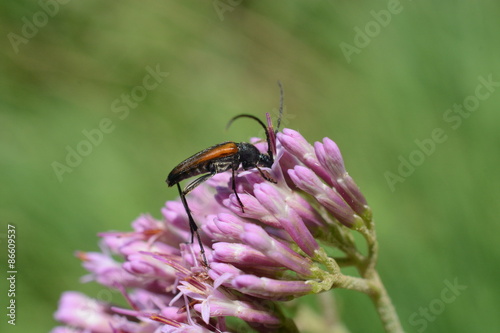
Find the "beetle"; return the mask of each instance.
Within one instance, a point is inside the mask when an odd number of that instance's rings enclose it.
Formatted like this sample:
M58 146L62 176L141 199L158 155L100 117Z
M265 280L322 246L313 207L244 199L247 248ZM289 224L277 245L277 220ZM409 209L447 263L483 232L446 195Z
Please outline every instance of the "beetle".
M198 227L193 218L186 200L186 195L208 179L219 173L232 170L232 189L243 212L244 212L244 207L236 191L236 173L241 165L244 170L248 170L256 168L262 177L268 181L277 183L260 168L271 168L274 162L275 136L279 128L281 117L283 110L283 90L280 82L278 82L281 93L279 114L277 128L273 132L270 120L268 115L269 128L258 118L252 115L246 114L241 114L231 118L226 127L227 128L231 125L234 120L241 118L249 118L258 122L265 130L268 149L266 154L262 153L252 144L243 142L239 143L228 141L212 146L197 153L178 164L168 175L166 182L169 187L176 185L188 218L191 234L191 243L193 243L195 233L200 246L200 252L206 265L207 263L205 254L198 231ZM190 183L182 190L180 186L180 182L186 179L199 175L203 175Z

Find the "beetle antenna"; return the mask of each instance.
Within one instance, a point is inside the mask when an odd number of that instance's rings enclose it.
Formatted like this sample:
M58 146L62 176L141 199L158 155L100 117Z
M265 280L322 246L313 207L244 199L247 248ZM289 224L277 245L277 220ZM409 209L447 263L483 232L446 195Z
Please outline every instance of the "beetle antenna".
M276 135L279 129L283 112L284 98L284 90L282 84L280 80L278 80L277 83L279 87L280 91L280 100L279 113L277 122L277 126L274 133Z
M273 154L272 152L270 139L268 131L264 123L258 118L252 115L248 114L240 114L230 119L227 125L226 126L226 131L230 126L236 119L245 117L246 118L250 118L256 120L263 128L266 134L266 140L268 144L268 154L271 158L271 160L275 160L273 158Z

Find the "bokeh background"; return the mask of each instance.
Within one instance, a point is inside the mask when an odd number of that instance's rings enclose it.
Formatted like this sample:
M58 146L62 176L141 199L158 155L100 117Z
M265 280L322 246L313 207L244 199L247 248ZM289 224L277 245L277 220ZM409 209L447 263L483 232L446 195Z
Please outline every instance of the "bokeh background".
M276 112L279 102L278 78L285 85L286 126L300 131L311 142L327 136L339 143L348 169L369 200L377 220L381 252L378 267L407 332L495 332L500 325L499 255L498 236L500 84L481 88L481 79L500 82L500 4L495 1L289 1L285 2L193 1L40 1L3 1L0 5L1 47L0 78L1 276L6 276L5 234L9 223L17 226L17 326L6 325L7 290L4 277L0 283L2 316L0 331L45 332L57 324L52 318L60 295L64 290L81 290L94 297L102 290L98 285L78 282L84 272L74 254L75 250L98 251L96 233L109 230L130 230L130 222L143 212L159 217L162 204L178 194L164 183L167 173L182 159L210 145L228 140L243 141L262 132L255 123L243 121L224 131L228 118L241 112L263 117L265 112ZM382 332L380 322L367 296L352 292L334 291L339 314L351 332ZM64 164L70 149L92 149L69 169L55 171L54 162ZM144 76L156 68L166 73L156 87L141 95ZM97 130L104 118L108 131L97 144L84 147L85 131ZM309 297L312 309L300 319L313 333L312 324L321 320L321 308ZM458 114L448 110L465 102L475 111ZM127 105L121 96L133 93L143 100ZM442 130L441 143L429 144L435 130ZM428 154L421 153L416 141L428 143ZM413 159L413 167L401 167L401 161ZM449 290L455 282L467 289ZM388 173L401 177L390 184ZM473 99L478 89L483 99Z

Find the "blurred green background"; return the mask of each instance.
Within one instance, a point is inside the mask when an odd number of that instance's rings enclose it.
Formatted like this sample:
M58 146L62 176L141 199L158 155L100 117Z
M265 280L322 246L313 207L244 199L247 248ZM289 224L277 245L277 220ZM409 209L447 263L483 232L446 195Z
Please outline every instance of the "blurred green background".
M223 129L229 117L244 112L263 117L265 112L275 112L279 102L278 78L285 85L286 126L300 131L311 142L327 136L339 143L348 169L367 197L377 220L381 251L378 267L407 332L495 332L500 325L499 255L498 194L500 84L483 87L479 77L500 83L500 3L493 1L290 1L286 2L190 1L125 1L105 3L99 1L5 2L0 3L1 47L0 78L1 276L5 276L7 223L17 226L17 326L6 325L6 279L1 278L1 331L45 332L57 324L52 318L62 291L79 289L94 297L103 290L93 283L82 285L78 279L85 274L74 254L76 250L97 251L97 231L130 230L130 221L146 211L159 218L163 202L178 195L163 182L170 170L184 158L212 144L228 140L243 141L261 132L253 122L240 122L227 132ZM367 296L336 290L339 314L351 332L381 332L381 325ZM89 153L57 176L53 162L65 164L69 149L79 149ZM84 132L98 129L104 118L107 131L96 145L86 146ZM150 91L140 88L149 71L157 68L165 74L155 88L149 80ZM475 111L458 113L446 110L465 103ZM467 289L450 294L448 284L456 281ZM441 142L429 144L435 129L442 129ZM122 96L134 93L139 102L127 105ZM420 151L416 141L427 143L427 155ZM388 172L401 177L389 185ZM400 166L402 160L411 160L414 166Z

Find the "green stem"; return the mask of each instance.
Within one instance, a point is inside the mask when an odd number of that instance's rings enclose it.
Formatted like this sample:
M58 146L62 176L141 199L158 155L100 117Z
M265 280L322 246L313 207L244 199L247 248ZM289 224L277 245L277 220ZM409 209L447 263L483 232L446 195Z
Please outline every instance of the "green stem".
M357 230L362 234L365 239L368 249L368 254L365 260L359 267L360 273L363 277L367 277L367 275L372 274L369 272L375 271L375 267L377 262L378 256L378 244L375 231L373 222L370 223L371 229L364 226Z
M399 319L397 313L383 284L378 273L375 268L378 257L378 243L375 230L375 223L371 218L367 223L367 227L363 227L358 230L366 240L368 248L368 254L366 260L359 265L358 269L362 277L368 281L371 287L369 295L375 306L386 332L389 333L402 333L404 332Z
M389 333L403 333L404 331L402 327L398 316L396 311L384 286L376 270L370 279L372 287L372 292L370 296L373 301L386 332Z

